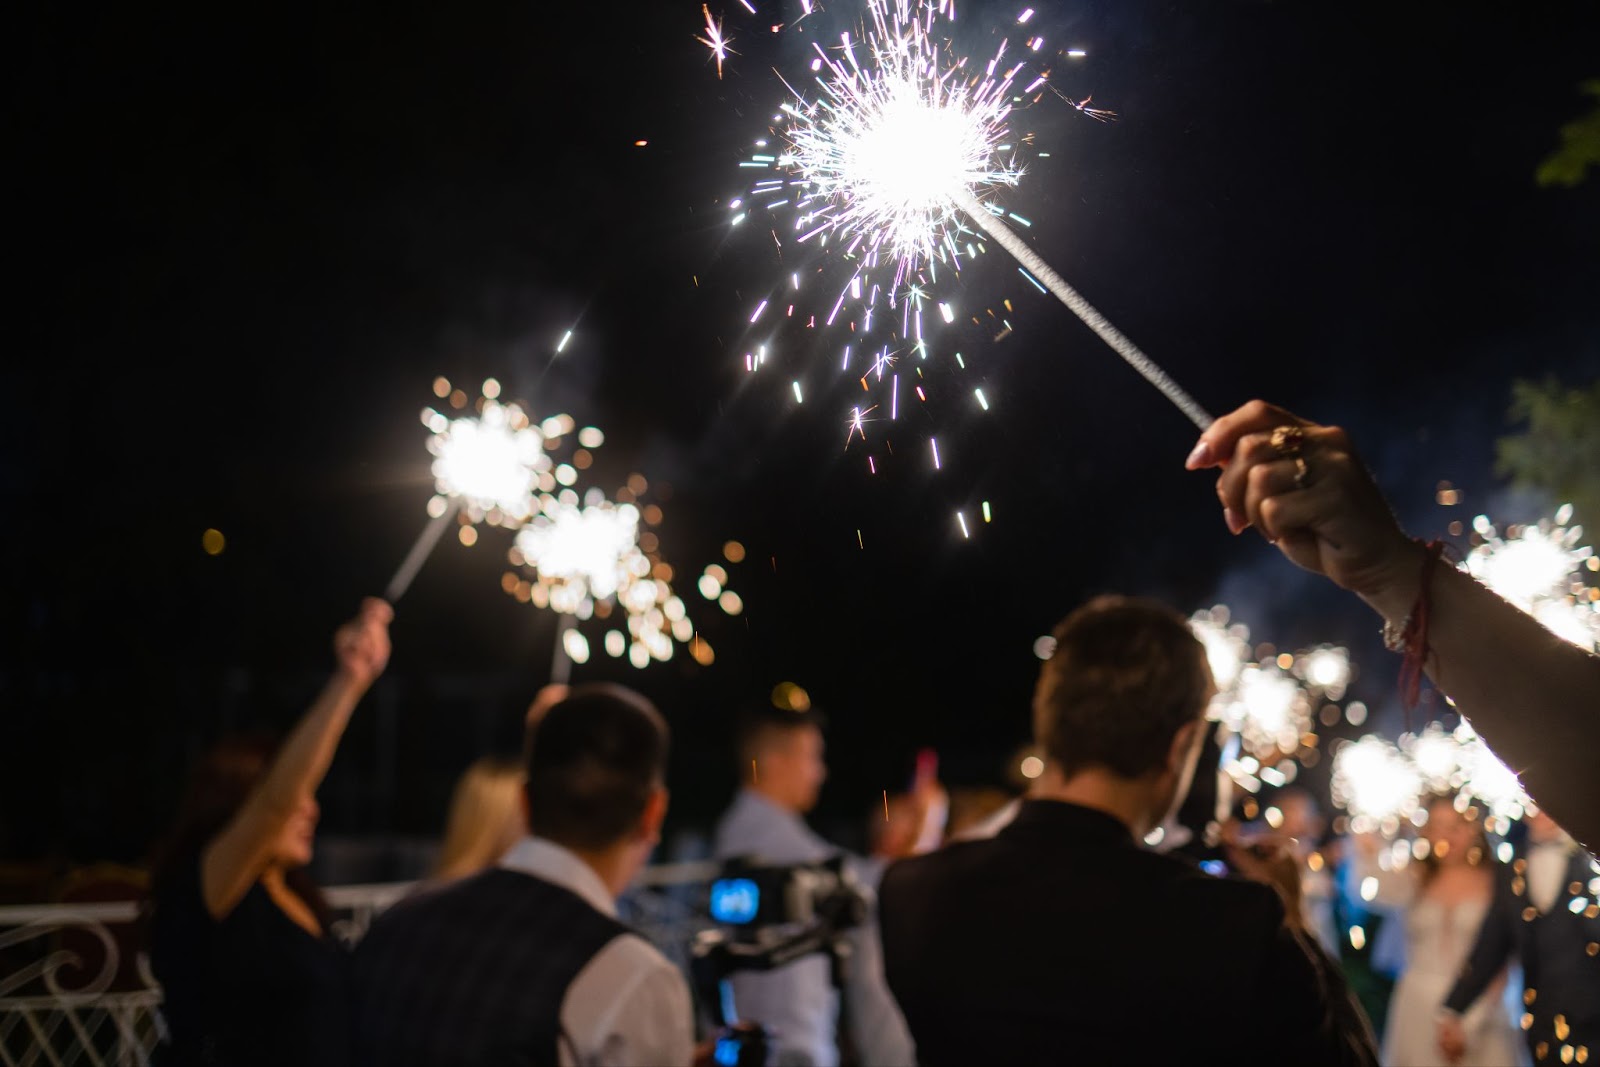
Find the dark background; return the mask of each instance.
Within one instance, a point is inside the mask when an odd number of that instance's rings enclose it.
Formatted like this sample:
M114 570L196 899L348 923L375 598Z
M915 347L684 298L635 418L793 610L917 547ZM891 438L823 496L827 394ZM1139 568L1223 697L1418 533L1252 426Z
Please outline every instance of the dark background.
M734 786L727 732L732 708L794 680L830 715L831 780L819 819L847 836L909 773L918 746L937 746L951 784L1000 782L1025 738L1035 639L1085 596L1108 589L1159 596L1186 612L1225 600L1261 641L1350 645L1378 728L1399 732L1393 669L1365 607L1295 570L1254 534L1228 536L1207 476L1182 471L1195 430L1061 307L1028 287L1001 254L979 258L954 291L963 316L1013 300L1008 339L958 323L937 341L929 404L876 441L879 474L868 475L862 444L841 449L854 381L831 370L843 337L776 333L772 373L744 374L751 306L796 267L756 225L730 232L726 204L745 178L737 169L810 39L726 4L735 55L720 82L701 44L699 3L439 5L379 12L273 5L37 10L8 34L11 299L3 444L5 644L0 690L0 850L10 860L135 860L167 819L187 762L223 729L288 726L326 675L330 631L385 582L421 527L431 483L418 413L440 373L468 390L495 376L509 398L606 428L598 466L613 482L639 469L667 499L660 543L718 660L703 671L684 655L640 673L599 655L575 675L634 683L666 708L676 732L674 821L706 824ZM1015 119L1046 152L1006 203L1035 222L1028 239L1214 413L1259 395L1350 429L1411 531L1430 536L1481 511L1523 522L1551 503L1505 493L1491 471L1512 377L1554 374L1575 383L1600 373L1600 183L1541 191L1532 176L1600 68L1596 6L1358 2L1042 3L1033 29L1089 58L1054 62L1056 85L1120 116L1099 124L1050 98ZM477 753L515 748L522 710L547 674L555 622L499 591L509 535L488 527L475 547L442 542L397 610L391 670L354 721L323 794L328 833L433 835L455 776ZM731 619L693 594L693 576L735 537L750 553L731 573L747 611ZM1021 7L969 0L960 25L985 55ZM1454 509L1434 504L1440 479L1464 492ZM933 431L947 460L937 475L923 459ZM220 557L200 549L206 527L228 538ZM952 518L957 507L979 529L962 541ZM968 399L977 383L995 407L985 416Z

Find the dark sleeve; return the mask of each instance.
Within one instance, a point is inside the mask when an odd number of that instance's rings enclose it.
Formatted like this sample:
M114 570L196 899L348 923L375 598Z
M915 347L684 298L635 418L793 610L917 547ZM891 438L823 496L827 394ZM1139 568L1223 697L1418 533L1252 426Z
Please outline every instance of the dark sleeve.
M1460 977L1445 1000L1444 1007L1462 1014L1481 996L1504 965L1516 947L1516 898L1502 876L1496 879L1495 899L1487 913Z
M1342 971L1309 933L1288 929L1282 922L1282 907L1279 903L1256 999L1269 1026L1278 1028L1261 1048L1276 1062L1337 1067L1376 1067L1378 1060L1376 1042L1370 1024L1347 984Z

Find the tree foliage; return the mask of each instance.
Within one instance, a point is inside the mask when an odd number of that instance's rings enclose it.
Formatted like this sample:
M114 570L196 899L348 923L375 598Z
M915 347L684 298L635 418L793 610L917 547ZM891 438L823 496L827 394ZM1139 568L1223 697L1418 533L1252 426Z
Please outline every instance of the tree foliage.
M1541 381L1519 380L1513 383L1510 419L1528 424L1524 430L1501 437L1497 442L1497 474L1511 478L1518 487L1548 492L1556 503L1571 502L1579 519L1600 530L1600 382L1569 388L1550 378Z
M1600 79L1592 79L1581 84L1580 91L1597 99L1597 105L1586 114L1563 126L1560 131L1561 145L1541 162L1536 172L1536 179L1541 186L1573 187L1584 181L1590 167L1600 168Z

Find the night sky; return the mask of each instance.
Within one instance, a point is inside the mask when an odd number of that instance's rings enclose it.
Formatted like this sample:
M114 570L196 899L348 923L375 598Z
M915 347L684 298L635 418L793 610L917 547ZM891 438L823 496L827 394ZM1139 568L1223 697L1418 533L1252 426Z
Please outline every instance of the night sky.
M330 631L387 580L422 525L432 487L419 412L441 373L469 391L494 376L510 398L606 428L596 469L617 483L637 469L665 499L661 544L718 659L707 671L683 657L640 673L598 654L575 678L625 680L659 701L675 727L675 820L709 821L734 785L726 732L734 708L794 680L829 714L832 767L820 822L854 828L932 744L952 784L997 783L1026 732L1035 638L1088 595L1111 590L1159 596L1186 613L1225 599L1260 641L1349 644L1378 727L1399 732L1393 672L1365 607L1295 570L1253 533L1227 534L1207 476L1182 470L1195 430L1061 306L1030 288L999 250L974 262L953 292L963 317L936 342L927 404L902 416L868 472L863 446L842 447L856 384L833 362L844 337L748 324L751 306L797 268L761 225L727 226L744 159L812 38L726 4L735 50L720 82L701 44L697 1L437 6L370 14L284 5L40 10L10 35L12 327L4 459L6 644L0 681L0 850L11 857L136 858L167 817L187 759L224 729L288 726L326 675ZM1026 236L1060 272L1216 414L1258 395L1351 431L1411 532L1430 536L1481 511L1524 522L1550 503L1507 493L1491 466L1514 376L1591 380L1600 370L1600 178L1572 190L1538 189L1533 170L1585 105L1577 83L1600 75L1600 18L1593 4L1471 4L1046 1L1034 23L1053 49L1086 48L1087 59L1053 63L1061 91L1118 113L1099 124L1051 97L1014 120L1045 152L1005 203L1035 222ZM330 834L435 834L453 777L478 753L514 747L521 711L548 671L555 621L500 592L508 533L487 527L475 547L444 541L398 608L390 673L358 715L322 795ZM730 574L747 610L730 619L692 593L693 577L734 538L750 553ZM983 54L1022 6L966 0L959 25ZM1010 298L1009 337L968 321ZM748 376L742 353L771 340L775 365ZM1435 505L1435 484L1447 478L1464 492L1459 507ZM835 35L850 4L836 1L818 29ZM228 538L220 557L200 549L206 527ZM939 435L943 470L927 462L928 434Z

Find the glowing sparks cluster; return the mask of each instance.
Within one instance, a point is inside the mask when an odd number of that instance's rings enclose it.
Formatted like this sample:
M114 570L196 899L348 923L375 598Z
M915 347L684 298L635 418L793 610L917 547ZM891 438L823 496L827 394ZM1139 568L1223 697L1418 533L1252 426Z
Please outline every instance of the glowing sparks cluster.
M1313 729L1312 712L1317 699L1340 700L1352 673L1346 650L1325 645L1305 652L1254 659L1248 626L1233 620L1228 606L1219 605L1192 614L1189 625L1204 648L1217 691L1208 707L1207 718L1219 723L1219 741L1223 748L1219 770L1247 792L1258 792L1263 784L1278 787L1295 780L1299 758L1310 758L1317 742Z
M1584 569L1594 573L1598 561L1589 546L1580 544L1582 527L1568 525L1573 510L1566 504L1553 517L1533 525L1509 528L1503 536L1482 514L1473 521L1478 543L1463 561L1462 567L1506 600L1521 608L1562 639L1588 649L1600 649L1600 591L1583 580Z
M1365 833L1380 831L1391 836L1418 811L1426 785L1417 765L1394 744L1377 735L1367 735L1354 742L1344 744L1334 753L1331 789L1334 802L1350 814L1352 832Z
M1503 832L1510 820L1521 818L1532 806L1516 774L1505 765L1464 721L1449 733L1433 722L1418 733L1402 735L1397 745L1374 734L1340 747L1334 754L1332 789L1334 801L1352 816L1352 830L1358 833L1377 831L1392 837L1405 822L1421 825L1426 799L1432 795L1454 795L1458 808L1476 800L1485 808L1496 832Z
M674 640L688 645L692 657L704 666L713 661L712 649L695 631L684 602L671 591L671 568L655 555L656 534L642 528L660 522L660 507L635 502L648 485L638 474L613 499L594 486L580 494L577 486L605 438L596 426L579 427L571 415L554 415L535 423L520 404L499 401L500 383L486 380L474 415L450 416L430 407L422 412L438 495L429 501L429 512L438 519L454 503L461 507L462 541L470 545L478 539L472 525L480 521L517 530L510 561L533 572L530 580L510 571L502 577L502 588L520 601L583 620L620 611L626 622L605 634L605 651L641 667L673 657ZM589 659L588 639L576 628L564 628L561 641L574 664ZM433 390L453 408L466 409L467 395L440 377ZM571 440L577 444L568 456L561 451Z
M1018 156L1032 136L1012 138L1007 127L1014 107L1041 98L1047 75L1023 72L1041 58L1044 37L1031 35L1020 48L1003 38L986 60L956 54L948 41L956 20L954 0L867 0L864 18L851 29L812 44L809 75L784 80L790 94L740 167L758 175L729 205L731 225L767 228L792 264L777 286L754 298L749 324L774 333L752 338L743 356L744 369L755 374L784 354L780 329L848 328L850 336L837 355L840 374L864 392L841 411L846 450L859 438L871 474L894 452L887 433L904 409L940 401L926 368L936 331L959 321L954 301L934 294L942 279L984 250L986 238L965 214L988 191L1016 184L1022 172ZM1010 324L989 308L987 319L972 314L970 322L1000 340L1011 332ZM959 390L959 402L988 413L992 403L979 382ZM931 435L920 452L931 470L942 470L941 443ZM952 527L971 538L966 514L957 511ZM789 382L797 406L807 398L797 377ZM947 353L961 373L969 370L961 352ZM717 53L710 32L701 41Z
M1222 719L1222 709L1228 695L1234 691L1241 673L1251 657L1248 627L1239 622L1230 624L1231 612L1224 604L1211 609L1198 611L1190 618L1190 627L1203 644L1218 693L1208 712L1208 717L1217 720Z
M649 574L651 564L638 547L639 511L633 504L614 505L596 490L590 490L588 503L580 505L571 491L555 496L542 496L538 513L516 534L515 549L538 573L541 585L548 590L549 607L561 613L590 617L595 599L611 598Z
M640 511L632 502L612 503L597 489L590 489L581 506L573 490L541 498L539 512L518 534L511 562L530 568L536 576L526 594L533 604L584 620L596 616L598 606L607 617L613 604L623 610L625 629L608 631L604 646L614 658L626 654L636 668L673 658L673 637L686 644L696 637L684 604L666 580L651 577L659 568L640 547ZM565 649L576 664L589 659L588 640L575 628L564 632Z
M541 478L554 466L545 448L546 437L534 426L520 406L485 397L480 401L477 416L450 417L430 407L422 411L422 421L432 433L426 445L434 457L432 469L438 495L430 505L430 514L442 514L448 499L458 499L469 521L514 526L530 517L532 498Z
M1522 817L1531 803L1516 774L1501 761L1465 721L1447 734L1438 723L1431 724L1420 733L1401 736L1400 748L1410 759L1428 790L1435 793L1453 793L1482 803L1493 818L1509 820Z
M1348 652L1345 648L1324 645L1299 654L1295 658L1293 668L1296 674L1309 686L1331 700L1341 700L1353 676L1353 670Z
M696 631L685 603L672 588L673 568L655 553L656 534L642 528L660 522L659 506L639 507L634 497L647 483L636 474L615 501L596 488L589 488L582 498L571 488L537 497L535 514L519 531L509 557L511 563L532 573L531 579L509 571L502 580L503 589L519 600L585 621L594 618L614 620L602 639L605 652L614 658L626 657L636 669L673 659L675 642L686 645L693 660L707 666L715 659L710 645ZM579 665L591 658L588 638L575 627L563 631L564 650ZM718 587L722 608L732 615L743 609L736 592ZM719 565L709 569L728 577Z
M1001 159L1016 68L996 73L1005 44L981 76L968 73L965 59L942 54L931 35L938 18L953 18L953 5L874 0L868 5L873 27L863 42L842 34L838 59L817 45L822 70L817 98L786 103L788 151L778 162L799 174L806 192L801 201L802 241L829 232L845 243L847 254L860 253L869 263L886 254L898 262L895 287L920 263L942 251L959 262L957 197L1016 183L1021 172L1014 162ZM864 65L858 58L858 49L871 56Z

